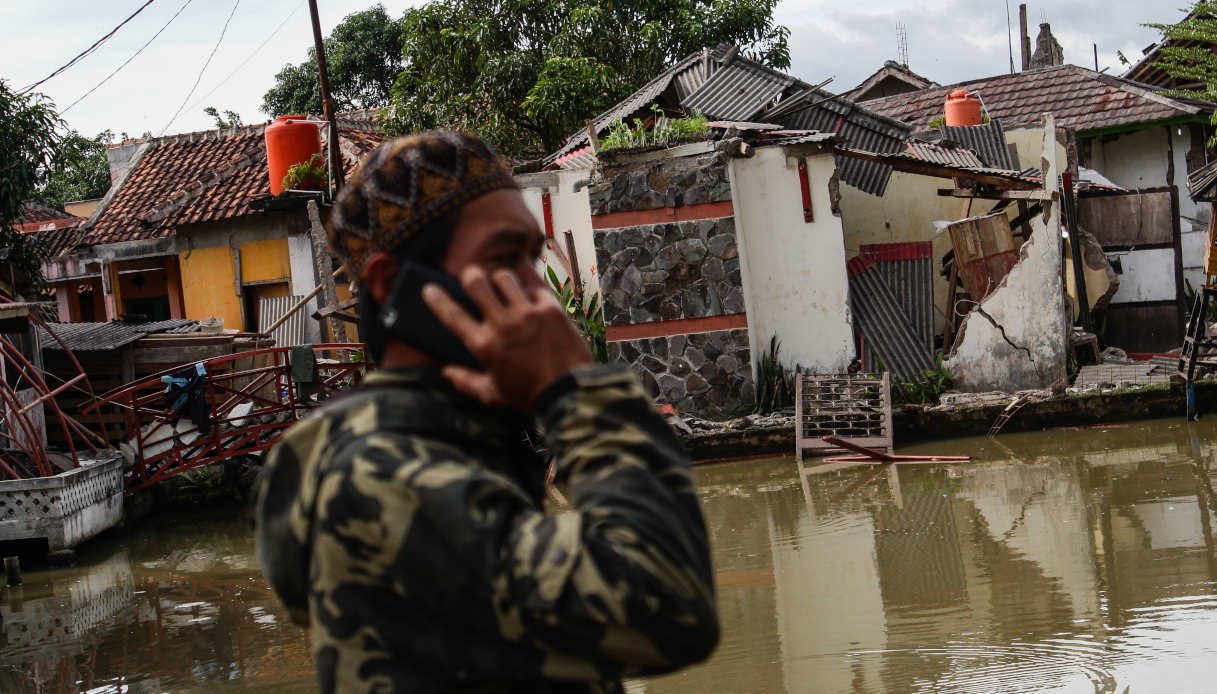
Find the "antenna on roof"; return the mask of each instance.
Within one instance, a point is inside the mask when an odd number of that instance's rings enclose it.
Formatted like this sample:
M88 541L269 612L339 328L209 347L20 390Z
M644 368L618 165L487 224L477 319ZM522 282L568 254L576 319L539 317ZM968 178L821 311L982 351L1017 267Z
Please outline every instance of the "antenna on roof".
M1013 57L1012 40L1012 25L1009 4L1009 0L1006 0L1007 27L1008 29L1008 41L1009 55L1010 73L1014 74L1015 70Z
M897 21L896 24L897 48L897 55L902 66L907 69L909 60L908 55L907 34L903 22Z
M1048 23L1046 12L1042 7L1040 13L1040 23L1043 24Z

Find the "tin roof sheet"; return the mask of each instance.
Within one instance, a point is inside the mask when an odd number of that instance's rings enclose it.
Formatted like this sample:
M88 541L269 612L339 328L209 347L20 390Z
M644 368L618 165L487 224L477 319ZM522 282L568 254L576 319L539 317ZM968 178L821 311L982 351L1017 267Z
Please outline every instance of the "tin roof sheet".
M164 321L136 324L117 322L49 323L48 326L72 352L83 351L108 351L128 345L150 334L173 331L188 325L196 325L197 321L182 319L172 319ZM38 328L41 343L45 349L62 350L61 344L40 327Z
M750 61L736 59L722 67L695 91L682 101L683 107L721 120L750 120L795 82L795 78Z
M733 121L748 120L779 125L793 130L814 131L838 136L853 147L884 154L899 152L912 129L904 123L817 88L746 57L729 48L694 53L669 68L630 97L595 119L594 126L599 133L618 119L627 119L664 96L664 103L676 102L686 109L699 111L711 120ZM838 158L844 181L868 193L883 195L892 169L887 164ZM584 157L570 158L565 157L587 143L586 131L580 131L546 161L564 168L581 168L589 163ZM767 119L769 110L778 114Z
M1016 169L1016 164L1013 160L1000 121L991 121L990 123L973 126L944 126L916 133L912 136L917 140L943 145L949 143L971 150L982 162L981 166L1011 170Z
M848 262L850 302L869 351L881 360L885 368L892 373L894 382L907 382L917 380L923 371L933 367L932 355L916 319L911 320L906 308L891 286L873 257L859 255Z

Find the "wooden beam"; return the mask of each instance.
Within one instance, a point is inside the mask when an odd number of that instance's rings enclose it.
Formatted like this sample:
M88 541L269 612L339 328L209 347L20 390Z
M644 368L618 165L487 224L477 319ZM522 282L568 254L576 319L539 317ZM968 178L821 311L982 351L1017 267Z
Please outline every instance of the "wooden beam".
M321 279L322 295L322 300L326 306L337 306L339 302L337 296L334 279L335 273L330 272L330 258L327 235L321 222L318 206L315 200L309 200L307 206L313 252L313 258L317 276ZM331 342L343 343L348 342L345 325L342 321L332 318L328 321L330 329Z
M326 306L313 313L314 318L319 320L326 319L335 320L335 319L357 324L359 323L359 316L332 306Z
M938 195L944 197L969 198L996 200L1059 200L1059 192L1036 189L1012 190L978 191L958 188L952 189L938 189Z
M948 179L963 179L1002 188L1030 190L1039 188L1039 184L1025 179L967 170L899 156L880 154L838 146L835 151L839 154L847 157L889 165L896 170L908 173Z

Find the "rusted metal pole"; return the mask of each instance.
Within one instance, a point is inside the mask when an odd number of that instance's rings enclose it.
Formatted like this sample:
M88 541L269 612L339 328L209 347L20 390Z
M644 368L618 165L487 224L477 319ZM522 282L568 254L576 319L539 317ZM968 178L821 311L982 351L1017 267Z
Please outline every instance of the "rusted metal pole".
M329 124L329 160L335 195L342 188L344 181L338 135L338 130L333 101L330 95L326 55L320 25L316 0L309 0L309 4L319 77L323 111L323 117Z
M1022 51L1022 67L1023 71L1031 68L1031 35L1027 33L1027 7L1026 2L1019 6L1019 46Z

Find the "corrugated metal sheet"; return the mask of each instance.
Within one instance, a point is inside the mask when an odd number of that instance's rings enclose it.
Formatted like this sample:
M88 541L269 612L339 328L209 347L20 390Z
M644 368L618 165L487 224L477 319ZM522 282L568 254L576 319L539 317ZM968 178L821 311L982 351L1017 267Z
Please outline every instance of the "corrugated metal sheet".
M722 56L713 51L705 50L700 55L701 60L696 60L675 75L672 82L677 100L682 103L706 81L717 69L718 64L714 58Z
M922 371L933 367L932 355L905 312L904 308L889 286L882 273L872 261L860 256L850 260L848 264L850 298L853 314L864 338L867 361L872 364L881 359L883 367L893 374L893 381L906 382L919 378Z
M55 323L48 325L71 351L103 351L112 350L132 343L150 334L171 331L187 326L197 325L197 321L182 319L173 319L164 321L139 324L131 324L119 322L65 323ZM61 350L61 344L48 334L42 328L38 328L43 349Z
M727 120L749 120L796 81L793 77L765 67L751 61L738 59L721 67L694 92L682 101L683 107L703 114L712 119Z
M306 307L297 311L272 332L271 336L275 341L275 347L287 347L301 345L310 343L307 337L308 321L313 320L310 313ZM303 296L284 296L282 297L264 298L260 300L259 309L259 332L265 333L266 329L284 315L293 306L301 300Z
M1214 185L1217 181L1217 160L1215 160L1188 175L1187 185L1189 193L1194 201L1214 201Z
M926 142L911 140L906 145L905 156L924 161L951 166L962 167L982 168L984 165L974 152L968 149L954 146L946 147Z
M902 130L876 118L866 118L858 109L838 109L836 101L830 101L785 116L781 119L786 127L833 133L838 135L853 148L883 154L893 154L901 151L908 134L908 128ZM837 163L843 181L865 192L878 196L883 196L891 174L891 167L885 164L838 156Z
M933 354L934 346L933 244L929 241L881 244L863 244L860 249L860 255L873 262L876 269L882 274L893 294L901 305L915 332L921 339L928 353Z
M1017 163L1013 161L1000 121L993 120L988 124L961 127L945 126L941 128L942 138L956 143L974 151L986 167L1010 170L1016 169Z
M661 73L637 91L595 119L593 126L598 133L619 119L627 119L640 109L649 106L672 84L674 77L703 60L703 54L699 52L691 55ZM572 135L564 146L547 159L552 161L587 143L586 129L581 129Z

